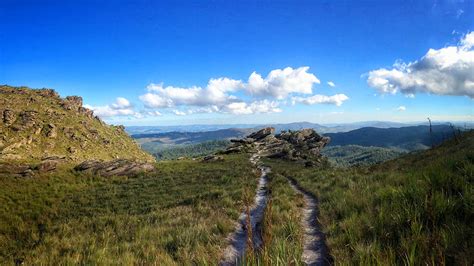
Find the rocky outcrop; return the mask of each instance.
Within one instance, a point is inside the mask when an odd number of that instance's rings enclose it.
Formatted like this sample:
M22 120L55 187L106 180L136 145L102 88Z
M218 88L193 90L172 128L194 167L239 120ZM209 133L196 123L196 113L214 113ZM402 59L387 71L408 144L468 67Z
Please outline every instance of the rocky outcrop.
M274 134L275 130L276 129L272 127L269 127L262 129L253 133L248 136L247 137L247 138L252 139L256 141L260 140L272 134Z
M279 158L289 160L296 160L303 161L307 166L311 166L319 164L322 158L321 154L321 150L329 143L330 139L322 136L312 129L304 129L297 131L282 131L280 134L274 135L275 129L270 127L269 128L265 128L253 133L243 139L235 140L230 140L233 144L223 151L224 154L241 152L248 150L258 150L262 156L273 158Z
M202 162L211 162L222 161L225 159L221 156L213 155L207 155L209 156L205 156L202 160Z
M64 109L69 110L79 111L80 108L82 108L83 101L82 97L76 96L68 96L63 100L61 105Z
M38 112L34 111L25 111L20 113L19 118L13 127L11 128L15 131L21 131L29 129L36 125L37 122Z
M33 164L21 163L17 163L6 161L0 161L0 176L19 177L33 177L38 175L38 174L50 172L56 170L58 166L66 161L65 157L55 156L52 156L43 158L39 163Z
M16 115L14 111L7 109L3 111L3 124L4 122L5 126L9 126L13 124L14 123L16 119Z
M53 124L49 124L47 125L47 129L46 136L49 138L56 138L57 136L57 129L55 125Z
M89 160L77 165L74 169L80 172L89 172L97 175L104 176L129 176L138 174L144 172L149 172L155 170L153 164L148 163L144 163L122 159L116 159L118 160L107 161L93 160Z
M45 154L65 156L67 161L76 164L88 160L113 160L117 158L121 158L140 161L153 162L154 158L149 154L145 153L133 139L128 136L123 127L108 125L95 117L92 111L83 106L83 99L78 96L69 96L62 99L53 89L31 89L24 87L13 87L5 85L0 85L0 161L5 160L22 162L38 162Z
M40 89L36 91L38 95L48 98L54 98L59 99L60 97L58 93L55 90L51 89Z

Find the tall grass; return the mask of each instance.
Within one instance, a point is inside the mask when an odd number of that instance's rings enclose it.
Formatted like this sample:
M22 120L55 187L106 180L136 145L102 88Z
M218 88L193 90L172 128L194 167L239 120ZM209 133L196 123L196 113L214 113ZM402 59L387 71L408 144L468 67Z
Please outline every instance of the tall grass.
M222 249L227 245L226 237L233 229L243 206L242 195L245 189L253 193L257 184L257 178L252 171L252 166L245 155L226 156L224 162L203 163L196 161L178 161L157 163L157 173L130 178L124 177L113 177L107 178L76 173L68 171L30 179L0 177L0 264L5 265L23 261L27 264L39 265L43 264L114 264L118 262L126 264L155 264L166 265L215 264L220 257Z
M474 132L464 136L461 142L450 141L440 147L423 153L411 154L400 159L369 168L333 169L308 169L290 162L276 161L272 164L274 171L295 177L302 186L317 194L320 200L320 219L327 236L329 246L337 264L408 264L412 265L429 264L449 264L472 265L474 261L474 227L472 222L474 218Z

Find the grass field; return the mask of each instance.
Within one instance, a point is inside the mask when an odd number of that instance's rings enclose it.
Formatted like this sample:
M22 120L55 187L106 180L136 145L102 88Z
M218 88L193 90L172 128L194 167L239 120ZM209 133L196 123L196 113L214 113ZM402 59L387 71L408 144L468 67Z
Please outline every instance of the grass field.
M458 141L452 140L435 149L420 153L408 155L396 160L372 167L341 169L328 168L315 171L294 163L272 160L267 162L277 174L293 176L304 187L312 191L320 198L321 222L327 235L329 247L336 263L366 265L380 264L384 265L397 264L419 265L424 264L441 264L472 265L474 261L474 227L472 222L474 218L474 132L470 132Z
M246 154L225 155L223 161L207 163L192 160L166 161L158 163L156 172L131 178L93 176L64 170L58 173L32 178L0 177L0 265L24 261L28 265L53 264L127 264L166 265L217 264L227 243L226 238L233 230L241 212L252 203L259 175ZM320 197L320 222L325 233L330 252L336 264L381 265L405 264L412 265L429 264L470 265L474 264L474 231L472 223L474 217L474 132L469 132L432 150L408 154L400 158L370 167L335 168L326 163L320 167L307 168L296 162L265 159L264 163L272 167L268 183L270 196L265 215L263 233L264 247L261 252L247 252L246 265L301 265L303 229L301 225L303 197L291 188L286 177L291 176L303 187Z
M119 262L126 264L189 264L216 263L226 243L226 237L233 229L243 206L243 194L253 197L258 177L245 155L226 156L223 162L202 163L197 161L174 161L157 163L158 173L131 178L123 177L109 178L76 174L66 171L62 174L57 174L28 179L0 177L0 265L23 261L27 264L113 264Z

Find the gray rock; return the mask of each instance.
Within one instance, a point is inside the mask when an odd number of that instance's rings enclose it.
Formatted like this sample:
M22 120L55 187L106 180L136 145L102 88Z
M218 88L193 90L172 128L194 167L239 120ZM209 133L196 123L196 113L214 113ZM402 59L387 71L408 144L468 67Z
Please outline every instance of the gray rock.
M67 96L64 100L63 98L61 105L64 109L69 110L80 111L81 106L82 108L83 101L82 97L78 96Z
M247 136L247 138L251 138L255 140L260 140L268 136L269 135L274 134L275 130L275 128L271 127L267 127L262 129Z
M34 111L23 111L25 112L21 112L19 118L16 122L12 129L16 131L23 131L32 128L37 122L37 120L38 112Z
M149 163L144 163L122 159L118 159L110 161L103 161L93 160L85 161L74 168L76 171L83 172L83 171L90 172L97 175L106 176L130 176L138 174L142 172L149 172L155 169L153 165Z
M11 125L15 122L16 118L16 115L14 111L12 110L7 109L3 111L3 121L6 126L10 126Z
M259 150L262 156L289 160L302 161L308 166L319 165L321 161L321 150L328 144L330 140L329 138L320 136L317 132L312 129L304 129L297 131L283 131L279 134L273 136L274 128L265 128L249 135L255 140L251 143L245 139L237 140L233 140L233 145L222 153L228 153L241 152L245 150L249 147Z
M47 128L46 136L50 138L56 138L57 136L57 129L55 125L53 124L49 124L48 123Z
M222 161L225 159L221 156L213 155L207 155L209 156L205 156L202 160L202 162L211 162Z

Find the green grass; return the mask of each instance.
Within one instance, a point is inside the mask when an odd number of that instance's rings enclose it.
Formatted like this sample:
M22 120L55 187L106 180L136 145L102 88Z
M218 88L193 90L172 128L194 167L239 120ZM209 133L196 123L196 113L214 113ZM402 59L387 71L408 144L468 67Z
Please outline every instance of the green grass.
M324 169L305 168L294 163L273 160L271 164L274 172L293 176L304 187L315 193L320 199L320 220L327 235L328 245L337 264L357 264L361 265L374 264L408 264L412 265L429 264L447 264L470 265L474 263L474 227L472 222L474 218L474 131L466 134L458 141L452 140L433 150L405 156L398 160L390 161L375 167L367 167L343 169L328 168Z
M241 155L226 156L224 162L203 163L196 161L178 161L157 163L157 173L130 178L124 177L107 178L64 171L61 175L57 174L28 179L5 177L0 177L0 264L11 264L19 258L29 264L114 264L119 261L125 264L189 264L216 263L227 243L226 236L233 230L242 208L244 191L255 191L257 178L247 156Z
M271 198L268 209L269 211L265 217L266 221L265 233L264 236L267 236L267 245L260 259L268 265L302 265L301 259L302 251L302 242L303 232L301 226L301 222L302 216L301 209L304 205L304 200L302 195L296 193L290 186L286 177L276 173L270 173L271 183L270 184L271 194Z

